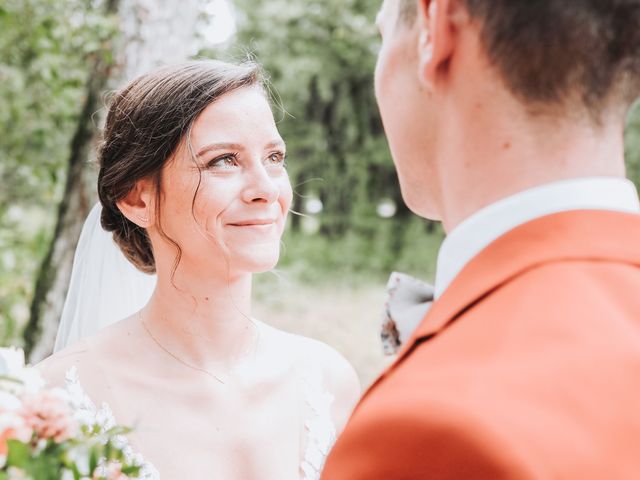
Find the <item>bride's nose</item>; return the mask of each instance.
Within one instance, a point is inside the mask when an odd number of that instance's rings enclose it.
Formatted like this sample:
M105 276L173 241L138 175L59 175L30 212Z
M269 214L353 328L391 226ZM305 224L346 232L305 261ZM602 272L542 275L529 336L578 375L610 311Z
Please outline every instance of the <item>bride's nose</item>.
M245 203L273 203L279 198L279 189L267 170L264 165L260 165L253 168L245 173L246 177L246 181L242 193L242 198Z

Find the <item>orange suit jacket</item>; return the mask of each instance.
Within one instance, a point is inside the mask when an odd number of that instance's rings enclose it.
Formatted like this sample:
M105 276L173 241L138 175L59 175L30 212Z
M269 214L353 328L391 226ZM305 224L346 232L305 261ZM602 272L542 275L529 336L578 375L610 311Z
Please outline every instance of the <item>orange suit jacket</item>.
M468 264L430 310L396 361L366 393L327 460L322 480L497 479L570 479L583 480L640 479L640 215L599 211L576 211L550 215L525 224L497 239Z

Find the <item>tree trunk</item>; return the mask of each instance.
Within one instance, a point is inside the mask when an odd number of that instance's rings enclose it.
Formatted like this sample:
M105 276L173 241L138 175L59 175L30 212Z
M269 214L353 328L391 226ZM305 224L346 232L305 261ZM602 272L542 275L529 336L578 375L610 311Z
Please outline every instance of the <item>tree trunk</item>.
M121 76L127 81L160 65L180 63L197 54L201 46L197 34L199 20L206 21L207 15L202 10L202 0L121 0L121 30L123 42L119 55L123 69Z
M89 163L97 134L97 119L94 114L102 108L101 95L115 81L128 80L163 63L175 63L183 61L195 53L199 47L195 33L201 12L199 0L108 0L105 6L107 16L120 12L120 42L112 42L109 51L96 58L90 73L85 101L72 142L66 185L63 198L58 207L56 228L47 253L42 263L38 276L29 320L24 333L26 353L32 363L51 355L70 279L74 254L83 223L96 198L95 189L96 173ZM117 62L106 62L107 57L116 58Z
M26 352L31 362L36 362L48 356L52 351L63 306L70 279L74 253L83 223L95 198L94 190L95 172L90 163L93 142L97 132L93 114L100 109L100 96L105 89L113 68L113 63L106 60L106 52L99 52L96 56L88 78L84 103L72 141L68 167L66 184L62 200L58 206L55 230L46 255L41 265L38 275L30 312L30 318L24 332ZM116 14L119 0L109 0L106 5L106 15Z

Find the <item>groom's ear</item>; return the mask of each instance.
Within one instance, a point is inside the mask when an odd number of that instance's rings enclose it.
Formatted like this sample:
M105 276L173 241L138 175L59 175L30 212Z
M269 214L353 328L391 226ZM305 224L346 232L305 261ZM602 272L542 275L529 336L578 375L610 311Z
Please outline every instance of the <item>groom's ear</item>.
M428 91L432 91L440 73L445 72L454 53L461 23L469 18L466 8L461 0L418 0L418 69L419 81Z
M136 184L124 198L115 203L124 216L132 222L143 228L148 228L154 224L155 218L155 189L153 183L150 179L143 179L136 182Z

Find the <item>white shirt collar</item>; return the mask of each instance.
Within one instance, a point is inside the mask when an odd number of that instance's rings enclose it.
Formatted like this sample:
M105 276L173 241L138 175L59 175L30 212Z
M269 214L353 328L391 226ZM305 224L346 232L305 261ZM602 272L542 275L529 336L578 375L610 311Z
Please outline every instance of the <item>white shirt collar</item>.
M564 211L589 209L619 211L633 213L640 213L640 204L637 191L633 183L627 179L608 177L593 177L555 182L521 192L485 207L462 222L445 238L438 255L435 286L435 298L439 297L468 262L496 239L514 228L531 220L550 214Z

